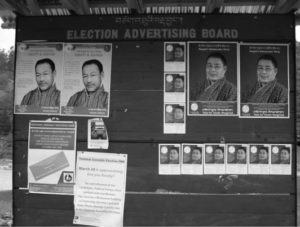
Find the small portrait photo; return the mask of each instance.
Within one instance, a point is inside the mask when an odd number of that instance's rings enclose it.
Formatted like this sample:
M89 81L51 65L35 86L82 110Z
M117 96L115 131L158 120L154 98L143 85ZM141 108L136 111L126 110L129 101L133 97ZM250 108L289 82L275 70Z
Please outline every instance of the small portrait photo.
M185 106L182 104L165 104L165 123L182 123L182 125L185 121Z
M269 162L269 148L268 146L260 145L251 145L250 148L250 164L268 164Z
M185 45L181 43L171 43L167 42L169 43L165 43L165 62L184 62L185 60Z
M223 146L219 146L207 145L205 148L205 163L208 164L224 164L224 148Z
M165 74L165 92L185 92L185 74L182 73L178 74L172 74L169 73Z
M271 164L291 164L291 152L290 147L285 146L273 145L271 148Z
M176 145L163 145L161 146L160 147L159 158L160 162L158 163L163 164L179 164L179 160L180 154L179 156L180 148L180 147Z
M104 126L101 122L93 121L91 123L91 139L94 140L103 139L107 139L107 134Z
M202 164L202 147L197 145L184 145L183 148L183 164Z
M247 162L247 151L246 147L244 147L240 145L229 145L227 151L227 163L230 164L246 164Z

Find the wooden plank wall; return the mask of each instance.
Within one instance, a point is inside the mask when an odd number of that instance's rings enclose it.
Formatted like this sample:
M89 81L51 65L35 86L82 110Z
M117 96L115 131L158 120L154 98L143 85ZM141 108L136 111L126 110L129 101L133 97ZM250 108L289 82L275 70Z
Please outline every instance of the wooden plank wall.
M295 169L291 176L260 175L230 176L209 175L197 176L189 175L167 176L158 175L158 143L218 143L222 137L227 142L256 143L291 143L295 152L295 100L295 89L292 85L290 92L291 102L290 119L240 119L236 117L187 117L186 134L182 135L163 134L163 42L137 41L126 42L114 42L113 47L110 116L105 121L110 140L110 146L107 152L128 154L128 163L124 222L124 226L184 226L215 225L254 226L288 226L296 224ZM22 188L27 187L27 166L28 126L30 120L44 120L50 116L24 115L14 115L14 226L71 226L74 213L73 196L32 194ZM87 118L81 117L60 117L60 120L76 120L78 124L77 150L87 150ZM293 53L291 53L291 75L294 75L293 65L294 61ZM289 83L294 84L294 76ZM295 157L292 164L295 166Z

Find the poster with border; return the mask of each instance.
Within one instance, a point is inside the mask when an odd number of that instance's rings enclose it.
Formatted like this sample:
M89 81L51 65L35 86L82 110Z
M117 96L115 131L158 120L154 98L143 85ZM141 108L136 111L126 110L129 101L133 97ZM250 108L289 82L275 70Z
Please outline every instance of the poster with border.
M53 42L54 43L38 42L18 42L16 48L16 61L15 84L14 111L15 114L28 114L47 115L51 114L55 115L60 113L61 84L63 73L63 43L59 43Z
M181 156L181 174L198 175L203 175L203 156L204 144L196 144L184 143L183 145L182 143Z
M177 73L171 72L173 73L164 73L164 102L173 102L177 103L180 102L185 102L186 100L186 73Z
M237 94L238 92L238 46L237 42L214 42L192 41L188 43L188 93L188 101L187 116L238 116L237 108L238 104ZM210 63L206 61L210 59Z
M248 173L249 152L249 148L248 144L235 144L231 143L233 144L226 144L226 174L233 174L244 175Z
M73 188L75 180L75 174L76 144L77 122L73 121L33 121L29 121L28 150L28 187L30 193L55 194L60 194L73 195Z
M292 145L290 144L271 144L271 157L270 174L279 175L291 175L292 173Z
M165 42L164 45L164 71L167 72L185 72L186 70L186 43L184 42Z
M211 143L209 144L204 144L204 153L205 151L204 158L204 174L225 174L226 170L225 165L226 155L225 148L225 144Z
M181 157L180 159L181 151L181 144L159 144L158 157L159 175L180 175L180 163Z
M164 133L167 134L185 134L186 132L186 120L185 107L185 103L164 103L164 108L163 112L164 116Z
M269 175L270 169L270 144L249 144L249 156L248 173L251 174L265 175Z
M110 96L111 76L112 52L112 44L108 43L64 43L64 70L63 87L61 101L61 115L84 116L109 117ZM102 71L98 68L102 67Z
M240 46L240 91L239 95L240 105L239 110L240 114L240 118L289 118L290 114L289 97L290 90L289 79L289 44L267 43L242 43Z

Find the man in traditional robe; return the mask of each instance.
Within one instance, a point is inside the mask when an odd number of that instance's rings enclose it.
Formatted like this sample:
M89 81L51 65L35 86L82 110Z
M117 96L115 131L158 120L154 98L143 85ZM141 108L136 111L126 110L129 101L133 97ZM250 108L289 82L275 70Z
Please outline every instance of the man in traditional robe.
M108 105L108 92L104 91L103 80L104 74L103 67L102 63L96 59L92 59L87 61L83 63L82 68L82 73L83 83L85 87L83 90L76 93L68 100L67 106L79 107L107 109Z
M244 95L242 102L255 103L287 103L288 99L288 91L286 87L278 82L276 78L278 71L278 65L276 60L273 56L269 55L264 55L258 58L257 65L257 81L252 88L248 91Z
M206 79L203 81L201 81L199 86L191 92L190 100L193 101L237 101L237 90L235 85L227 80L226 79L225 74L227 70L227 62L225 56L220 53L211 53L206 60Z
M55 65L52 60L48 58L44 58L37 61L35 65L36 82L38 86L36 89L32 90L25 95L21 101L21 105L41 106L54 107L59 107L60 103L60 91L56 88L55 83L55 78L56 74Z

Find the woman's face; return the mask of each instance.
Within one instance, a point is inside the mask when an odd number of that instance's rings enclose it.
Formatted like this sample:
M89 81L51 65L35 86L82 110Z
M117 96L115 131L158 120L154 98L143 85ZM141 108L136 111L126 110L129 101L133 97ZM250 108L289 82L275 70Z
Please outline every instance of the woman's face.
M267 150L265 149L260 149L259 154L259 160L267 160L268 156Z
M174 53L175 58L178 59L182 58L184 54L183 49L182 47L176 47Z
M289 160L290 156L289 151L286 149L282 149L280 154L280 158L282 161L286 161Z
M201 159L201 153L199 149L194 149L192 152L192 160L196 161Z
M173 149L170 150L170 159L171 161L178 160L179 157L178 152L177 150L173 148Z
M183 119L184 115L183 110L180 108L175 108L174 113L174 118L178 120Z
M214 156L215 160L222 160L224 156L222 149L218 148L215 150Z
M244 149L239 148L237 151L237 160L242 161L240 160L245 160L246 158L246 153Z
M174 83L174 87L177 89L180 89L184 87L184 84L183 79L179 78L176 78Z

